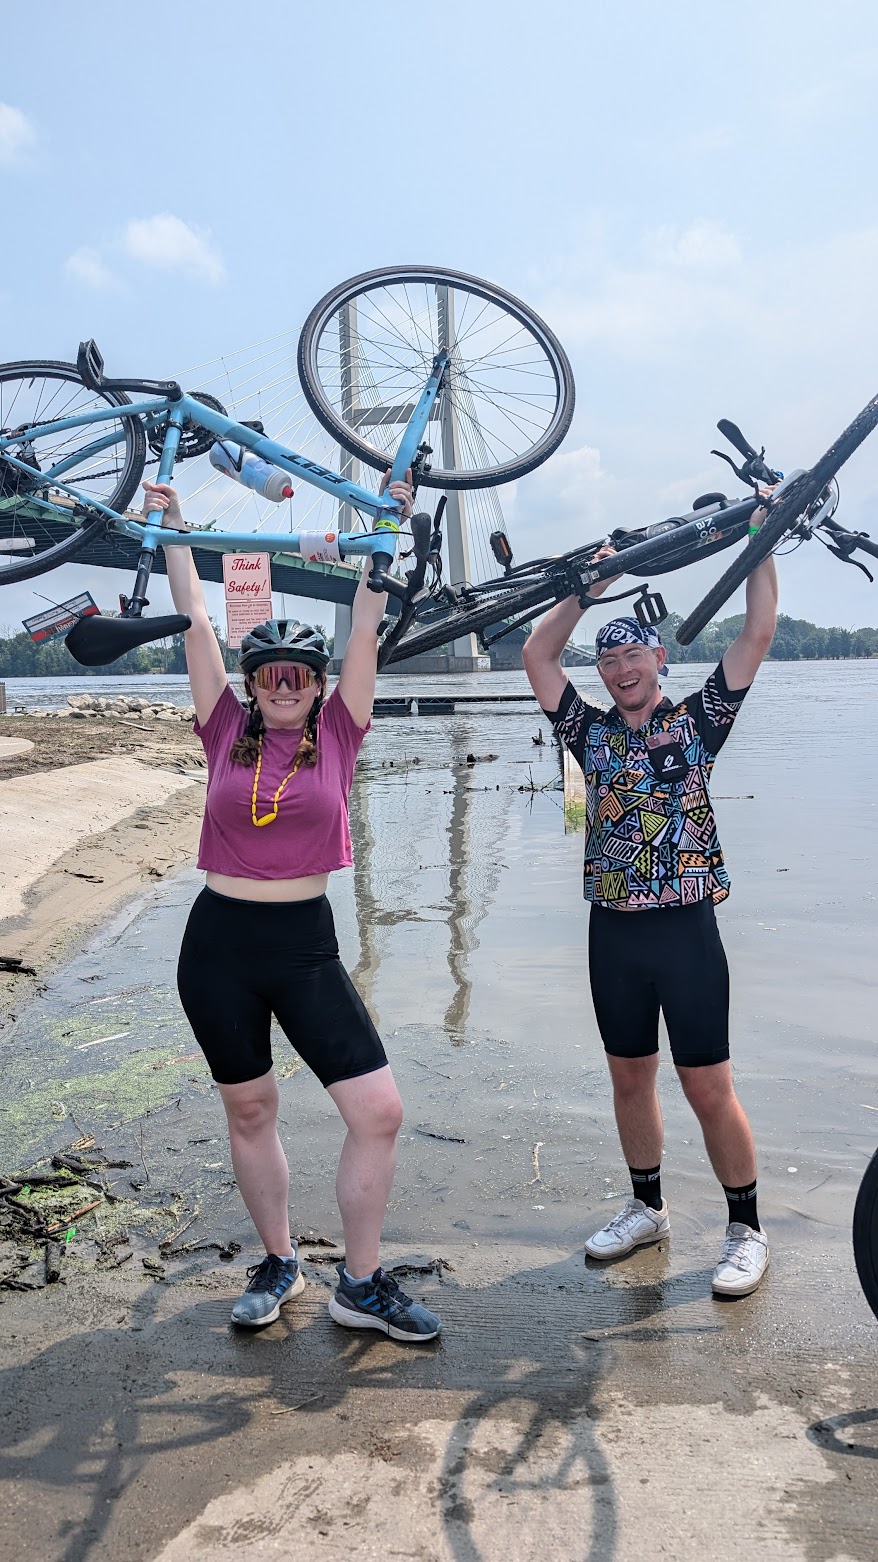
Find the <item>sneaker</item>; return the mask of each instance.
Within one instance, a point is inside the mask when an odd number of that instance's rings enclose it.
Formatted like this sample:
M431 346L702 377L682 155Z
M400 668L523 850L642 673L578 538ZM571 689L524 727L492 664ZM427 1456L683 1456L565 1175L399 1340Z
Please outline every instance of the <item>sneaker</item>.
M281 1306L304 1291L305 1280L300 1271L297 1257L284 1258L270 1253L259 1264L247 1269L249 1285L232 1310L232 1321L239 1326L260 1327L274 1322L279 1316Z
M758 1231L743 1223L735 1222L728 1225L720 1258L712 1276L712 1289L715 1294L733 1296L746 1296L757 1288L762 1279L769 1262L769 1247L766 1233L760 1227Z
M670 1231L668 1208L664 1199L659 1210L652 1209L639 1199L632 1197L612 1220L585 1241L585 1252L591 1257L604 1260L624 1256L636 1247L653 1243L668 1235Z
M329 1302L329 1312L334 1321L344 1327L362 1329L374 1329L385 1333L392 1339L404 1342L433 1340L441 1331L441 1321L436 1315L400 1291L394 1280L381 1267L367 1280L359 1284L352 1283L345 1274L344 1264L337 1265L339 1279L337 1290Z

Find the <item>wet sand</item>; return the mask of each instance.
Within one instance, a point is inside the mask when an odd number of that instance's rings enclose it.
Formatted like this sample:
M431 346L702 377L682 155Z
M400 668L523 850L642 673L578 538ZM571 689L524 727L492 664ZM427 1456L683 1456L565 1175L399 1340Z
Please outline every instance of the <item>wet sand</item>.
M627 1191L586 984L579 838L563 836L554 751L532 745L538 714L476 714L376 724L359 768L352 820L357 868L333 883L341 949L381 1026L408 1111L387 1227L386 1259L404 1264L404 1287L439 1308L447 1327L438 1344L414 1351L336 1329L324 1310L341 1234L331 1189L341 1130L326 1097L281 1041L282 1117L308 1289L269 1332L243 1339L228 1328L228 1310L254 1246L231 1176L218 1099L177 1007L172 976L180 932L198 879L185 870L116 916L25 1005L5 1037L0 1169L10 1172L76 1143L103 1191L67 1246L63 1283L4 1293L5 1396L12 1418L0 1464L10 1484L10 1545L24 1522L46 1558L263 1559L306 1541L310 1554L466 1559L537 1555L639 1562L647 1556L871 1562L876 1552L877 1327L858 1292L848 1237L854 1190L878 1134L873 983L875 861L870 778L874 759L858 720L869 687L811 685L811 701L851 737L813 766L785 668L747 708L714 783L735 893L720 914L732 968L737 1079L760 1146L760 1205L774 1251L767 1283L742 1303L715 1303L708 1289L725 1213L692 1120L669 1068L662 1069L672 1239L609 1269L583 1262L581 1241Z
M0 871L0 953L20 958L33 976L0 971L0 1037L39 983L54 969L66 950L83 944L115 910L181 864L194 860L204 794L203 751L188 725L162 724L160 733L132 723L113 720L37 720L27 717L5 717L0 726L0 827L4 846Z

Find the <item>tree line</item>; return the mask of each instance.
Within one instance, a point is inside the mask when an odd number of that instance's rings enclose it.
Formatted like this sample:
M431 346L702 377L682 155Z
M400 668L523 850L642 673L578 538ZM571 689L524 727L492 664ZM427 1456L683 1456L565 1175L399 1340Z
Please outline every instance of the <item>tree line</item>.
M134 649L119 658L108 667L84 668L71 657L62 638L41 644L34 643L26 632L15 633L8 630L0 634L0 678L87 676L93 674L101 677L167 674L186 674L186 666L183 636L179 635ZM238 651L230 648L218 626L214 624L225 667L232 672L238 665ZM332 637L321 628L332 649Z
M780 614L768 659L783 661L830 659L868 658L878 655L878 628L845 629L837 626L825 627ZM717 662L741 630L744 620L742 613L708 625L688 647L679 646L675 639L676 630L683 621L681 615L672 613L660 627L663 638L673 649L673 662Z

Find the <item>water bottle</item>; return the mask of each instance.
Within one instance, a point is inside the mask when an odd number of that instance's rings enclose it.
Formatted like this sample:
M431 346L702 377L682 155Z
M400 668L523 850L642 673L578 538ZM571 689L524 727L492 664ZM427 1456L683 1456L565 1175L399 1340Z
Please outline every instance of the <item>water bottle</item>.
M209 453L209 459L214 468L257 493L264 498L276 503L292 497L294 492L287 473L236 444L223 441L212 444Z

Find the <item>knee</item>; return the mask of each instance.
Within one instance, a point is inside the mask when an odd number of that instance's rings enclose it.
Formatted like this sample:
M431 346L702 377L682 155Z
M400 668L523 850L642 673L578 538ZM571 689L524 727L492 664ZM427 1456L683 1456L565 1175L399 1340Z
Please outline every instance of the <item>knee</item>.
M612 1057L610 1065L613 1088L617 1101L626 1102L635 1102L653 1090L658 1066L657 1054L642 1058L629 1058Z
M371 1130L380 1138L395 1139L400 1131L403 1120L403 1108L401 1099L395 1090L376 1105L371 1115Z
M232 1087L229 1093L223 1092L223 1099L230 1131L243 1138L256 1138L276 1124L277 1114L277 1092L264 1090L250 1092L244 1087Z
M349 1126L353 1133L359 1137L390 1141L394 1141L399 1133L403 1119L402 1103L398 1093L394 1089L365 1104L349 1120Z
M701 1122L712 1122L721 1119L728 1111L735 1099L734 1090L730 1079L716 1079L711 1076L709 1069L695 1069L687 1070L687 1078L681 1072L681 1082L688 1101Z

